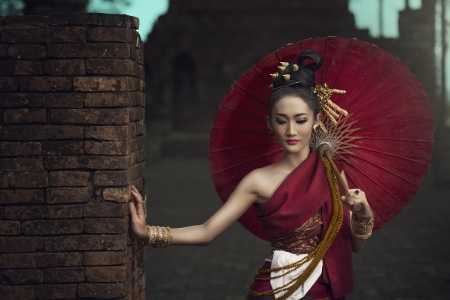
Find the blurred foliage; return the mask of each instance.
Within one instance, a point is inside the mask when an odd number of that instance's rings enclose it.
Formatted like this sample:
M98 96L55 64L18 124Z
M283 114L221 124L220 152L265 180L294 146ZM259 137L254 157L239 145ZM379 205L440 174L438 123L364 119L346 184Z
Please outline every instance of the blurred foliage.
M90 12L113 13L120 13L124 6L127 6L131 4L131 0L89 0L86 10ZM22 15L25 5L23 0L0 0L0 16L13 15ZM39 1L45 4L49 1L43 0L35 0L34 4L38 5ZM71 2L75 2L74 0Z
M91 12L108 13L120 13L123 11L123 7L128 6L131 4L131 0L90 0L88 6L87 11Z
M25 5L24 5L23 1L19 0L1 0L0 3L0 14L1 16L10 15L21 15Z

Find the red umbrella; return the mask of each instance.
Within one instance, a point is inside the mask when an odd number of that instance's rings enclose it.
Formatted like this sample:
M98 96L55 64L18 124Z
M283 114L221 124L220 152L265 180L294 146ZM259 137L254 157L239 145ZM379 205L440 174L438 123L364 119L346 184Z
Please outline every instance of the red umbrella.
M416 76L397 58L377 46L354 39L335 37L311 39L288 45L268 55L245 72L230 88L220 106L211 131L209 150L210 168L214 184L221 199L224 203L242 178L251 171L273 163L281 157L282 150L268 130L265 119L267 115L267 103L271 90L268 86L272 83L271 73L275 73L280 61L295 61L299 52L306 49L316 50L323 58L322 67L316 73L316 82L335 89L345 90L346 94L333 94L331 100L350 114L341 119L335 128L328 119L324 122L335 141L335 161L343 166L350 187L359 188L364 191L375 216L375 229L380 228L405 207L417 190L424 178L430 162L434 135L433 117L426 94ZM251 207L239 220L242 225L257 236L269 240Z

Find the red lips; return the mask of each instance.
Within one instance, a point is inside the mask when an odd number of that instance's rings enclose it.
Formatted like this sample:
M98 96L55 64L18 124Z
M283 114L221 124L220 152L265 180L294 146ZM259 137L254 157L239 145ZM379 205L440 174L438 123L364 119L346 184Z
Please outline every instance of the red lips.
M289 145L296 145L298 142L298 140L296 139L288 139L287 142Z

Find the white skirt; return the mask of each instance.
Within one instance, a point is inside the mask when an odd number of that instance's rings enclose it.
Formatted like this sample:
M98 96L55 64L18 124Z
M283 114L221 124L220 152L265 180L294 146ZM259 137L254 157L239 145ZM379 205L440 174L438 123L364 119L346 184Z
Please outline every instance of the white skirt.
M290 300L302 299L309 290L318 279L322 272L323 261L321 260L311 274L307 279L304 284L299 287L291 296L286 299ZM302 259L308 255L306 254L302 254L298 255L294 254L284 251L280 250L276 250L273 254L271 262L271 268L277 268L285 266L296 262ZM310 265L311 261L308 261L301 266L297 269L279 278L271 279L270 282L273 290L286 284L291 281L296 277L297 277ZM271 277L278 276L287 273L291 269L284 269L279 271L271 273ZM288 291L282 291L275 294L275 298L278 298L285 294Z

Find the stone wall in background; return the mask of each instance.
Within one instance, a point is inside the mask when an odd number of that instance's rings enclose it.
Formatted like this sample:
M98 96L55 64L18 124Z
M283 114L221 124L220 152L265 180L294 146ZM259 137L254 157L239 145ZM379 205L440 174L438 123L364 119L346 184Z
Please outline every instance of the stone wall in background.
M145 280L144 263L146 251L133 245L130 237L127 203L132 183L144 194L144 108L145 102L144 91L143 44L137 31L138 19L131 16L76 13L55 13L48 16L16 16L0 18L0 252L0 299L74 299L78 298L101 299L145 299Z

